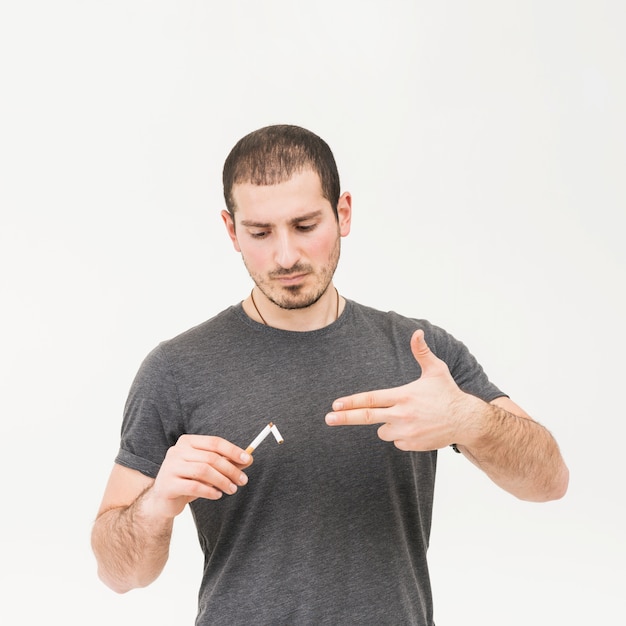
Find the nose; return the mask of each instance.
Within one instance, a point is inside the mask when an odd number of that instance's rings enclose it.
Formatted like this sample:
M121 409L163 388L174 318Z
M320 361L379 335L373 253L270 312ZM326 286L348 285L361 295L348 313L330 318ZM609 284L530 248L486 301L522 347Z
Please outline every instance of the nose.
M275 261L281 268L288 269L294 266L300 258L300 252L296 243L288 233L283 233L278 237L277 246L275 253Z

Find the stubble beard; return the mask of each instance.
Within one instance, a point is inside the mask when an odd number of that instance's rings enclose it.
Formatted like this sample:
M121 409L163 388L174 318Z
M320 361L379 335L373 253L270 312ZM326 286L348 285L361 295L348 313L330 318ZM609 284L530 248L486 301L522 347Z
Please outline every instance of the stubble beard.
M313 266L305 264L297 264L287 269L280 268L271 272L264 278L250 271L244 259L244 263L252 280L262 293L275 305L286 310L293 310L304 309L314 305L326 292L333 278L340 256L340 237L338 236L328 261L318 272L314 273ZM314 276L314 283L309 286L302 284L290 286L281 286L275 283L282 276L307 273L307 283Z

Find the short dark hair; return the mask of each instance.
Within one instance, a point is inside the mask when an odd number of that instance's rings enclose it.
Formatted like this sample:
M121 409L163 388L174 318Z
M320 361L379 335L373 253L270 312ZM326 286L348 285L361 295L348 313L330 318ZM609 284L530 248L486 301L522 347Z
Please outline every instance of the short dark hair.
M340 180L334 156L328 144L318 136L310 131L295 125L272 125L253 131L238 141L226 159L223 171L223 186L225 202L229 212L234 215L235 205L232 192L234 185L242 183L251 183L255 185L272 185L287 181L295 174L310 168L319 175L323 195L330 203L336 216L340 190Z

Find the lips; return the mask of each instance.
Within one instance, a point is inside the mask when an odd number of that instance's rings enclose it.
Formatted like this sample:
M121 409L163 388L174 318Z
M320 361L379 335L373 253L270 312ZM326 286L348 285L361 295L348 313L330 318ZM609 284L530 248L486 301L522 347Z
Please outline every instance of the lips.
M305 274L294 274L296 275L282 276L277 276L276 279L279 282L283 284L290 285L298 283L305 279L307 275Z

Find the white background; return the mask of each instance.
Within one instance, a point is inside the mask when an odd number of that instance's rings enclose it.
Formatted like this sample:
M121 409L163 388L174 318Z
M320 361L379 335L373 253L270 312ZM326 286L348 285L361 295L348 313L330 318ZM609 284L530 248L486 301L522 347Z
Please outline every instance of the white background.
M336 282L343 296L441 324L471 347L494 381L556 435L571 471L570 490L564 500L542 505L519 502L490 483L476 468L450 451L441 454L430 555L437 623L495 625L614 624L623 610L624 564L624 320L626 316L624 230L626 142L625 5L620 1L530 0L293 2L292 1L3 1L0 10L0 206L2 454L0 460L2 503L0 621L4 624L139 624L192 624L202 561L189 515L176 524L171 559L161 578L149 588L118 597L99 582L89 544L90 528L116 452L124 398L140 361L155 344L207 318L247 295L251 283L221 224L221 167L228 150L245 133L269 123L297 123L322 135L334 149L345 189L354 194L354 231L345 241Z

